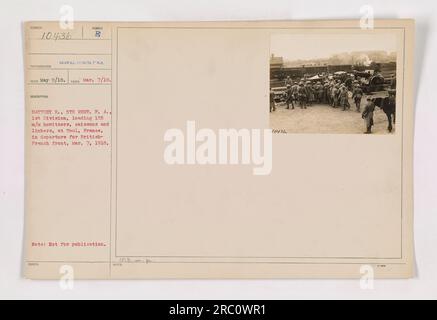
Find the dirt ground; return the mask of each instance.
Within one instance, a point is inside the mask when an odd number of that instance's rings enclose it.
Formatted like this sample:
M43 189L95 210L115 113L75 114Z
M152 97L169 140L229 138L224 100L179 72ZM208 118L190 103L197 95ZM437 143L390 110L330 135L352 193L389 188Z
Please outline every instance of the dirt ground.
M270 129L277 130L285 133L346 133L350 134L355 133L364 133L366 130L365 125L365 121L361 118L361 114L356 111L355 105L351 99L348 100L351 106L349 110L343 111L341 107L334 108L325 104L314 104L306 109L302 109L296 105L293 111L290 104L290 109L286 109L286 104L276 104L276 111L270 112ZM387 115L377 106L374 113L374 125L372 128L372 134L390 134L387 129L388 125ZM364 96L361 103L361 113L364 108L366 100ZM395 131L395 124L393 124L393 128L392 135Z

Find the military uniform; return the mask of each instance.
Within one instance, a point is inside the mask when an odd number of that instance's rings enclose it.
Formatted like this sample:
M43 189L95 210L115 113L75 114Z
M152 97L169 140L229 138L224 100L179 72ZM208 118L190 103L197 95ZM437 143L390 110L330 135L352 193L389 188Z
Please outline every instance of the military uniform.
M328 84L325 85L325 98L326 102L330 105L332 105L331 96L332 89L332 85L328 83Z
M289 77L287 77L285 81L285 86L286 86L290 85L291 87L292 83L292 79Z
M343 108L343 111L350 108L350 106L348 100L348 91L345 86L340 89L339 96L340 100L340 104Z
M292 87L291 88L293 102L294 101L297 105L298 101L298 96L299 86L296 81Z
M324 86L322 84L318 84L317 92L318 98L317 96L317 100L319 103L323 103L325 99L324 98Z
M331 93L331 95L332 107L336 108L338 105L338 96L339 90L335 84L332 88Z
M306 104L309 106L311 106L312 102L314 99L314 93L312 87L310 83L308 83L304 86L306 93Z
M358 86L357 85L353 92L352 99L353 97L356 106L357 112L360 112L361 98L362 100L363 93L362 89Z
M287 108L288 110L291 102L292 108L293 109L294 109L293 96L293 94L292 89L290 85L287 86L286 95L286 100Z
M304 107L305 109L307 108L306 105L307 91L305 87L301 84L298 89L298 94L299 104L302 110Z

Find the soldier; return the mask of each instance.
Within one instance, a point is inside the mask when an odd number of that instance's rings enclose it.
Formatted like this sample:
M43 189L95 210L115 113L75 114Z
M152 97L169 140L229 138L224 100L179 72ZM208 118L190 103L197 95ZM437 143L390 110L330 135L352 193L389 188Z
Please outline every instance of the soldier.
M314 95L310 80L309 82L308 80L305 85L306 97L306 105L311 106L314 99Z
M371 133L371 129L374 123L373 122L373 114L375 107L375 105L373 101L369 96L367 99L367 103L364 110L362 114L362 117L365 121L365 123L367 131L363 133L369 134Z
M332 107L336 108L338 105L338 96L339 90L338 85L334 84L331 91L331 95Z
M275 99L275 94L272 88L270 88L270 112L275 111L276 109L275 102L274 97Z
M314 98L315 102L319 102L319 92L320 82L316 82L313 86L314 94Z
M285 86L291 85L290 86L292 85L292 80L289 75L288 77L287 75L285 82Z
M302 82L299 83L298 94L299 104L301 108L302 109L306 109L306 102L307 92L304 86L304 83Z
M292 108L293 109L294 109L293 96L292 89L290 84L287 85L286 96L286 102L287 106L286 109L290 109L289 107L291 102Z
M322 99L322 103L329 103L328 93L329 91L329 86L328 82L325 81L322 87L323 88Z
M324 94L325 90L323 85L320 81L318 84L317 93L318 99L316 100L320 103L323 103L325 99L324 96Z
M354 100L356 107L356 111L359 112L360 112L360 108L362 96L363 96L363 92L358 83L359 82L356 82L352 97Z
M325 94L326 102L330 105L332 105L332 98L331 100L332 94L331 95L332 91L332 87L333 87L331 82L328 82L326 86L326 90Z
M344 107L343 108L343 111L350 108L350 106L348 100L348 91L345 85L343 83L340 88L339 96L340 102L340 106Z
M294 82L294 84L291 89L292 93L292 96L293 102L297 104L298 102L298 95L299 87L298 82Z

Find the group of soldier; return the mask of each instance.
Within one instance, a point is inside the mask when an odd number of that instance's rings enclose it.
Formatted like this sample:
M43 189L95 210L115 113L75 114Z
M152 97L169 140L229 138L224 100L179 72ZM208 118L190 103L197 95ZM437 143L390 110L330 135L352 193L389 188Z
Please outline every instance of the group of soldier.
M285 81L286 90L285 93L285 101L287 105L286 109L294 109L296 105L303 109L305 109L313 103L324 104L328 104L335 108L339 107L345 110L350 109L349 98L349 87L339 79L333 80L318 81L314 83L310 81L304 81L302 78L300 82L295 81L293 82L290 77L287 77ZM360 86L359 81L356 80L352 82L352 97L356 106L357 112L360 112L361 106L361 100L363 96L363 91ZM275 111L276 109L274 98L274 92L272 92L270 111Z
M321 104L326 104L334 108L340 108L344 111L351 109L349 101L349 92L352 92L352 99L355 105L356 112L361 112L361 102L364 94L359 81L355 80L347 84L339 79L327 79L323 81L312 82L302 79L298 82L293 80L289 76L285 80L286 89L285 94L286 109L294 109L299 106L302 109L306 109L314 103ZM375 105L372 99L368 97L363 113L361 115L365 122L367 131L364 133L371 133L371 128L373 125L373 114ZM270 113L276 110L275 94L272 89L270 92Z

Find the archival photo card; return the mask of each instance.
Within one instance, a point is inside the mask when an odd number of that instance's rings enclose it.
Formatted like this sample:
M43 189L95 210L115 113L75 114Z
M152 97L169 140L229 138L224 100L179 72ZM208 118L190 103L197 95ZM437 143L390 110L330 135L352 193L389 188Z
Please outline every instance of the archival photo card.
M351 278L362 278L363 269L378 278L408 278L413 276L413 78L414 20L377 20L373 29L364 29L357 20L337 21L162 22L76 22L71 30L62 29L57 22L29 22L25 24L26 116L26 227L24 273L30 279L57 279L69 269L77 279L164 279Z

